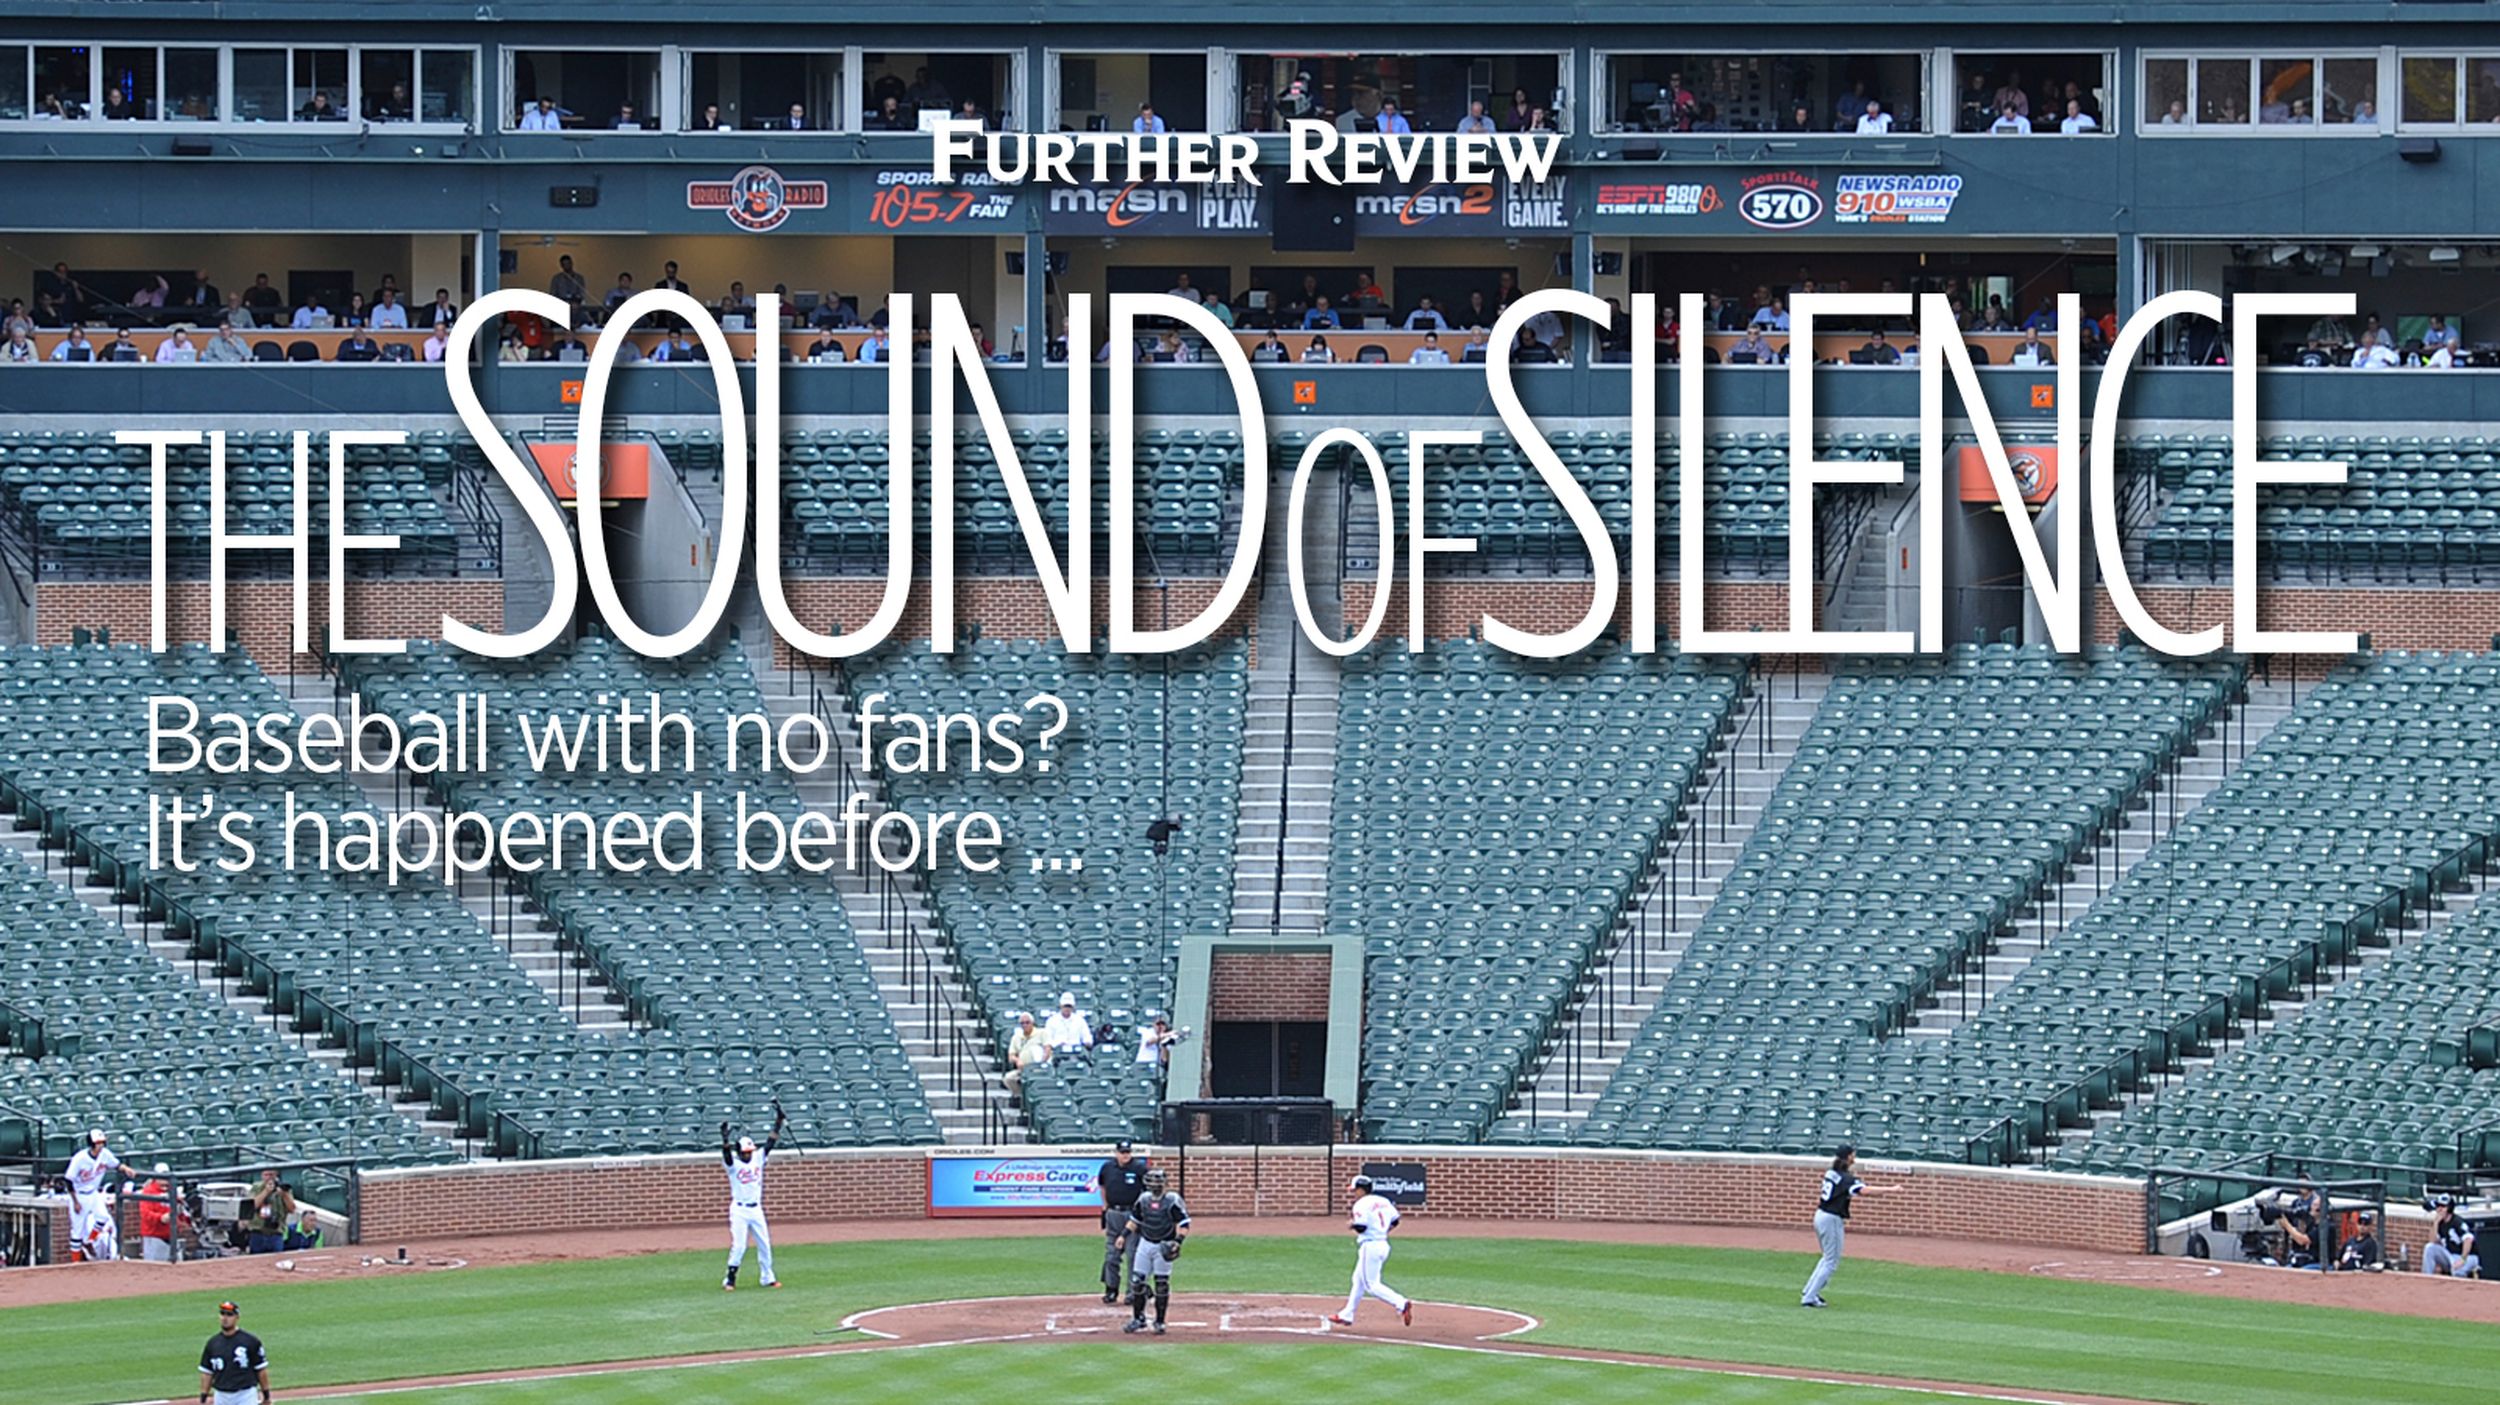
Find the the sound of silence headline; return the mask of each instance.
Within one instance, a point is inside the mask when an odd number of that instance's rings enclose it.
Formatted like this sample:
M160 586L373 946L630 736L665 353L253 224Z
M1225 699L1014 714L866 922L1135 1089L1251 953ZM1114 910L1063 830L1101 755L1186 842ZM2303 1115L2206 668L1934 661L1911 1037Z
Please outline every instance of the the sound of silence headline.
M703 782L741 776L800 778L873 771L886 775L1048 775L1071 716L1064 699L1039 692L1009 711L928 713L895 710L882 692L863 697L856 712L857 748L848 753L824 718L804 711L778 720L762 711L699 716L667 706L657 694L599 696L590 709L497 709L489 693L454 694L447 709L393 717L351 700L346 714L206 711L188 696L161 693L147 699L150 775L211 782L150 793L148 834L151 871L243 873L265 865L379 875L394 884L432 876L449 886L499 865L511 872L699 872L720 863L723 838L742 873L934 869L947 860L974 873L997 869L1006 839L1001 817L988 810L880 811L855 787L835 810L795 807L786 793L760 795ZM420 776L693 777L698 782L663 802L623 808L376 809L323 803L286 785L273 805L257 781L392 774ZM219 796L217 781L251 785L247 801Z

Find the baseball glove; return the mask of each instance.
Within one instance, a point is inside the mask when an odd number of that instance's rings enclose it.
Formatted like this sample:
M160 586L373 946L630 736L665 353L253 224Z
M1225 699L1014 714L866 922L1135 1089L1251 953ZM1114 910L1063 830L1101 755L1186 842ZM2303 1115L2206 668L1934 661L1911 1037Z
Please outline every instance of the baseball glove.
M1174 1261L1180 1256L1183 1246L1183 1240L1176 1238L1164 1247L1163 1257L1168 1261Z

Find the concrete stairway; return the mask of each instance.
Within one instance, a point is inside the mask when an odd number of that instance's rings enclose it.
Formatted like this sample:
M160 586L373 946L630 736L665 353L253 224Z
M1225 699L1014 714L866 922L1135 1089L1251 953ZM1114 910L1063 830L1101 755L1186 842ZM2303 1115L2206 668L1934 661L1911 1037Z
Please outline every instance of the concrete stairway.
M523 974L546 991L584 1031L614 1038L630 1034L632 1027L623 998L608 987L602 975L581 953L562 949L555 921L523 893L487 874L466 875L455 894L463 907L481 924ZM423 792L407 778L371 772L356 772L349 777L372 807L388 816L407 808L426 806ZM299 715L326 714L337 716L342 705L325 692L315 695L309 691L289 700Z
M41 850L38 831L0 827L0 845L15 851L29 865L45 873L118 927L130 941L190 976L211 997L221 1001L279 1041L296 1046L306 1056L399 1115L468 1155L482 1154L461 1144L456 1123L426 1119L426 1100L400 1101L398 1088L381 1083L375 1070L349 1066L345 1049L325 1046L291 1028L289 1017L270 1011L268 1002L200 960L196 960L183 942L174 939L135 908L120 903L109 887L88 885L89 869L71 867L59 852Z
M2008 988L2049 944L2063 938L2091 907L2216 790L2294 708L2291 685L2250 683L2247 696L2226 710L2200 741L2195 754L2181 758L2175 775L2154 781L2144 812L2131 812L2076 862L2064 882L2015 917L2014 934L2000 937L1961 981L1941 991L1936 1003L1917 1010L1901 1033L1912 1038L1938 1038L1976 1017L1993 997Z
M1777 677L1763 683L1742 703L1737 722L1707 759L1708 777L1615 925L1607 953L1580 982L1572 1007L1557 1025L1539 1065L1524 1080L1502 1122L1578 1124L1594 1107L1665 988L1820 710L1829 678L1810 674Z
M949 1144L983 1144L985 1127L1004 1128L1005 1142L1029 1141L1029 1128L998 1078L1000 1053L957 969L951 948L929 907L925 889L915 875L896 875L890 882L872 866L867 873L838 869L832 876L863 954L878 983L888 1013ZM858 757L857 734L846 704L827 689L823 674L798 673L778 667L766 641L758 638L749 657L776 733L787 719L818 708L851 758ZM849 794L831 764L814 775L794 780L805 806L837 821ZM866 798L869 817L885 813L886 799L880 778L852 768L849 775Z
M1286 549L1281 528L1269 534L1263 557L1265 589L1259 600L1255 661L1248 679L1233 884L1233 932L1319 932L1326 922L1332 837L1333 783L1342 670L1340 661L1303 639L1286 578ZM1341 627L1339 601L1312 599L1313 609L1332 633ZM1314 484L1311 498L1334 514L1336 497L1333 488ZM1314 536L1328 540L1325 522Z

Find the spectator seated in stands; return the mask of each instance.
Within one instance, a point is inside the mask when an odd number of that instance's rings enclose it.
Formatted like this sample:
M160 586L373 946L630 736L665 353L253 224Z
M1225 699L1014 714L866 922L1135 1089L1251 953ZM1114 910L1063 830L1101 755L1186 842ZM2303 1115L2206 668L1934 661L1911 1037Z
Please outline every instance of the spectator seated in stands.
M1185 300L1192 303L1203 303L1204 299L1202 295L1192 284L1191 275L1184 270L1176 275L1174 286L1167 291L1167 295Z
M2376 1218L2372 1211L2362 1210L2356 1217L2356 1232L2343 1243L2338 1254L2337 1267L2339 1271L2360 1271L2377 1272L2383 1268L2383 1255L2376 1227Z
M1411 123L1401 112L1397 101L1393 98L1384 98L1377 122L1377 130L1383 134L1412 135Z
M1271 331L1266 337L1251 349L1252 362L1281 363L1291 360L1290 348Z
M404 122L412 119L414 112L405 83L393 83L387 95L368 99L368 118L378 122Z
M161 275L157 275L146 285L133 292L127 305L131 308L148 311L161 310L167 306L171 287Z
M2457 331L2449 325L2444 315L2434 314L2428 318L2428 326L2420 340L2426 352L2445 347L2453 349L2460 345Z
M1994 135L2032 135L2032 125L2009 104L2000 108L1996 120L1987 127L1987 133Z
M2031 100L2022 84L2019 70L2009 70L2006 80L1998 88L1994 96L1994 106L2001 112L2009 108L2018 116L2028 121L2031 114Z
M2057 304L2053 298L2044 301L2020 323L2021 330L2038 332L2053 335L2057 328Z
M161 364L190 364L199 360L199 351L190 338L191 327L187 324L177 324L159 343L154 360Z
M534 104L522 110L517 126L523 131L557 131L562 129L562 114L551 96L541 95Z
M2433 1219L2428 1240L2421 1256L2421 1270L2424 1274L2471 1278L2480 1276L2480 1266L2475 1234L2456 1213L2456 1202L2450 1194L2440 1194L2432 1201Z
M2054 359L2050 349L2041 339L2038 328L2034 328L2025 333L2025 340L2013 352L2008 364L2019 366L2041 367L2054 365Z
M708 360L707 355L702 347L688 338L685 329L681 327L672 331L667 339L654 348L649 359L655 362L699 362Z
M38 359L36 346L31 340L27 329L24 325L14 324L9 327L5 343L0 343L0 363L13 364L25 364L34 362Z
M789 105L784 115L770 124L771 130L784 131L804 131L809 129L804 104L794 102Z
M613 130L626 131L642 131L643 124L633 103L628 102L620 104L617 114L610 124Z
M345 113L334 105L327 90L317 90L299 113L299 120L314 121L344 121Z
M1740 340L1727 351L1724 359L1731 364L1768 364L1774 361L1776 356L1774 348L1763 336L1761 326L1748 326Z
M1885 331L1879 327L1872 332L1868 341L1851 356L1852 363L1874 365L1898 365L1902 358L1899 349L1889 343Z
M1307 364L1332 364L1335 358L1325 338L1321 336L1312 336L1300 358L1301 362Z
M1195 362L1197 358L1193 348L1180 337L1177 331L1167 330L1160 335L1149 357L1154 362L1186 364Z
M2065 114L2061 120L2059 129L2062 134L2068 135L2087 134L2098 130L2099 125L2096 118L2084 111L2079 99L2069 98L2065 105Z
M1979 333L2008 333L2019 330L2010 319L2000 297L1993 294L1970 329Z
M1338 329L1342 326L1337 312L1331 307L1326 295L1317 295L1314 303L1304 312L1300 325L1305 329Z
M590 349L575 332L567 331L547 348L547 359L570 363L586 362ZM632 342L628 341L621 344L631 346Z
M228 293L225 299L225 304L220 314L220 321L239 330L249 330L258 326L258 320L250 307L245 304L241 293Z
M317 295L307 292L302 305L294 313L290 326L296 330L330 329L336 326L336 320L326 306L320 302Z
M1789 330L1790 322L1784 300L1775 294L1767 304L1756 308L1748 323L1749 328L1785 332Z
M1410 352L1408 363L1414 365L1449 365L1448 353L1441 347L1438 332L1427 332L1422 342Z
M1141 102L1132 123L1132 133L1137 134L1162 134L1168 132L1168 125L1155 111L1150 102Z
M375 362L381 359L381 347L366 329L358 327L339 346L334 359L341 363Z
M323 1243L323 1231L318 1218L318 1211L311 1207L302 1207L285 1235L284 1249L290 1252L321 1248Z
M1888 135L1892 129L1893 118L1883 110L1880 101L1868 98L1855 122L1855 131L1862 135Z
M2350 365L2357 369L2385 369L2400 366L2400 359L2394 346L2391 332L2380 331L2376 333L2365 333L2363 339L2357 346Z
M957 122L979 128L986 128L988 121L986 114L974 99L965 98L959 105L954 115Z
M1429 295L1419 298L1418 306L1408 314L1403 323L1404 329L1408 331L1439 331L1448 329L1448 323Z
M606 299L606 307L612 311L620 306L636 294L631 272L620 272L615 283Z
M1836 123L1834 130L1857 130L1860 119L1872 108L1876 107L1868 95L1866 83L1862 80L1852 81L1850 90L1839 98L1835 104Z
M1469 105L1468 113L1459 120L1454 129L1460 134L1493 134L1496 126L1487 114L1485 103L1481 100L1472 100Z
M1018 1028L1010 1037L1006 1053L1008 1066L1004 1080L1011 1092L1020 1092L1023 1078L1028 1069L1047 1063L1052 1052L1042 1031L1038 1028L1030 1011L1018 1013Z
M866 129L872 131L886 131L907 132L915 129L911 116L903 111L900 99L887 95L867 118Z
M134 340L128 327L124 326L116 329L114 340L107 344L100 359L111 362L124 363L137 363L146 359L142 350Z
M849 358L843 343L827 335L818 339L810 344L807 354L809 360L821 364L842 364Z
M90 362L97 359L95 346L88 339L83 324L73 324L64 339L55 346L49 359L56 362Z
M1522 364L1554 364L1558 359L1555 349L1540 339L1533 328L1522 327L1513 355L1513 361Z
M1094 1041L1094 1032L1087 1018L1078 1011L1073 991L1061 993L1056 1011L1044 1027L1044 1040L1053 1055L1082 1054L1090 1049Z
M1360 306L1380 306L1386 303L1386 294L1377 282L1373 270L1366 269L1359 273L1347 295L1347 302Z
M387 288L381 291L377 304L371 310L366 324L376 329L407 330L409 325L406 309L398 302L395 290Z
M447 353L449 328L447 324L439 324L431 329L421 348L421 360L432 363L440 363Z

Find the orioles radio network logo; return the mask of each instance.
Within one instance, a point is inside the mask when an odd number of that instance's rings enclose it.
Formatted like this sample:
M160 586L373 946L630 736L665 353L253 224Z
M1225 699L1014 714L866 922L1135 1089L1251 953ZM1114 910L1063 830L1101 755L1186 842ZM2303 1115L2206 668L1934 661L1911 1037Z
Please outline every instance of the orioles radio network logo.
M756 165L741 169L727 182L689 182L687 190L688 209L721 209L737 227L750 232L765 232L780 226L792 210L823 209L830 205L828 185L821 181L787 181L772 167Z

